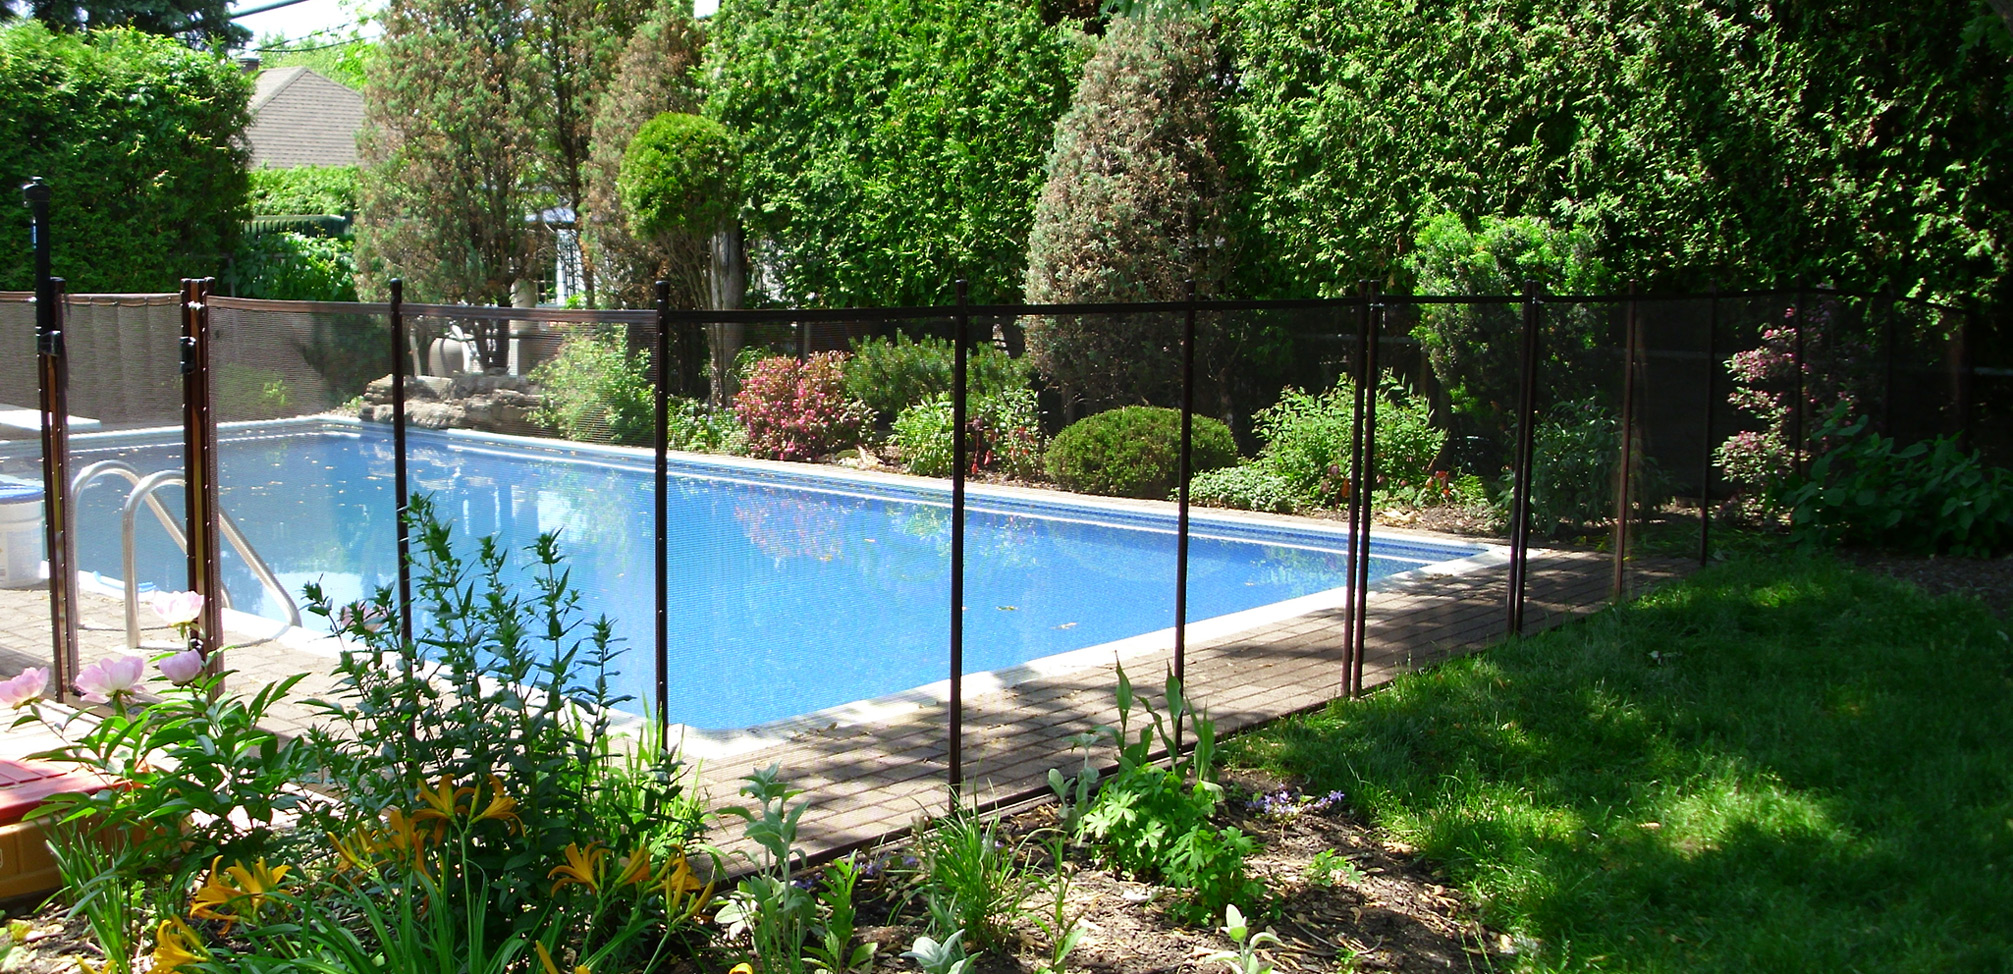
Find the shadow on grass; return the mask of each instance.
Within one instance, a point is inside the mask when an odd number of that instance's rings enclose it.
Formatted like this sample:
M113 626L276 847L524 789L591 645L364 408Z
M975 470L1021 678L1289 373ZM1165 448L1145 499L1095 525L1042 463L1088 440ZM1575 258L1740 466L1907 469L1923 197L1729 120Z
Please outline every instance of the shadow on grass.
M1520 965L1535 970L1700 971L2003 971L2013 964L2013 648L2003 627L1975 602L1930 599L1905 586L1819 560L1777 558L1724 565L1579 624L1399 680L1386 691L1263 731L1233 744L1240 759L1308 779L1310 789L1343 788L1362 812L1444 864L1490 918L1531 943Z

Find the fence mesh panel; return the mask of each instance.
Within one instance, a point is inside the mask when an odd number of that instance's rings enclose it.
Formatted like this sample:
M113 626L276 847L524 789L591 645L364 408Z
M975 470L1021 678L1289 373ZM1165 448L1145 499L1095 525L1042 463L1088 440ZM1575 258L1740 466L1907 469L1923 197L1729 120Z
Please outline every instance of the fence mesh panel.
M28 293L0 293L0 333L11 353L0 357L0 430L0 672L10 676L28 667L50 667L54 657L45 559L47 511L43 490L43 455L40 434L38 359L35 353L35 308Z

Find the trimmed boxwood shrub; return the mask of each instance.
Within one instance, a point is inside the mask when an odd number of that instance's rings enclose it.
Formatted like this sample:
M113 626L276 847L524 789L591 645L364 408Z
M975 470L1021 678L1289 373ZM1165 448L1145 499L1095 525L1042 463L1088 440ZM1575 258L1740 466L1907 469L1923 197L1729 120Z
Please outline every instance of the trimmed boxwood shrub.
M1165 498L1178 487L1181 414L1177 410L1159 407L1131 406L1091 415L1063 430L1050 445L1046 460L1047 472L1065 489L1088 493L1155 499ZM1198 415L1193 418L1192 469L1198 473L1236 464L1239 456L1229 427L1216 419Z

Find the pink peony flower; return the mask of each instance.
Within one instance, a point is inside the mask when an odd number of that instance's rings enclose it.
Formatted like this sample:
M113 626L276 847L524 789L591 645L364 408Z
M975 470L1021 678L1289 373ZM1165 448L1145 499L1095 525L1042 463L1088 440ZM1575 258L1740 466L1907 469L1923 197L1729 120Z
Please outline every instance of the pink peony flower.
M149 594L148 605L169 624L178 627L193 624L200 616L204 601L203 596L192 591L167 593L157 591Z
M206 660L195 650L185 650L166 657L159 662L158 666L162 675L177 686L186 685L202 673Z
M84 693L83 700L88 703L107 703L124 696L130 696L143 677L146 662L141 656L123 656L96 662L84 667L76 676L76 687Z
M0 681L0 708L17 709L40 700L48 679L48 669L29 667L11 679Z

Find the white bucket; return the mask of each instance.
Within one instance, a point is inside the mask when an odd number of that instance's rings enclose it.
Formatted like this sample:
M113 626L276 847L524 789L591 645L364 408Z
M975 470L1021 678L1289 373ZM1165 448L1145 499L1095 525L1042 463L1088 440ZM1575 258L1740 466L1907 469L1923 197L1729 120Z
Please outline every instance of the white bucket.
M43 582L41 571L44 509L42 488L37 484L11 479L0 479L0 588L27 588Z

